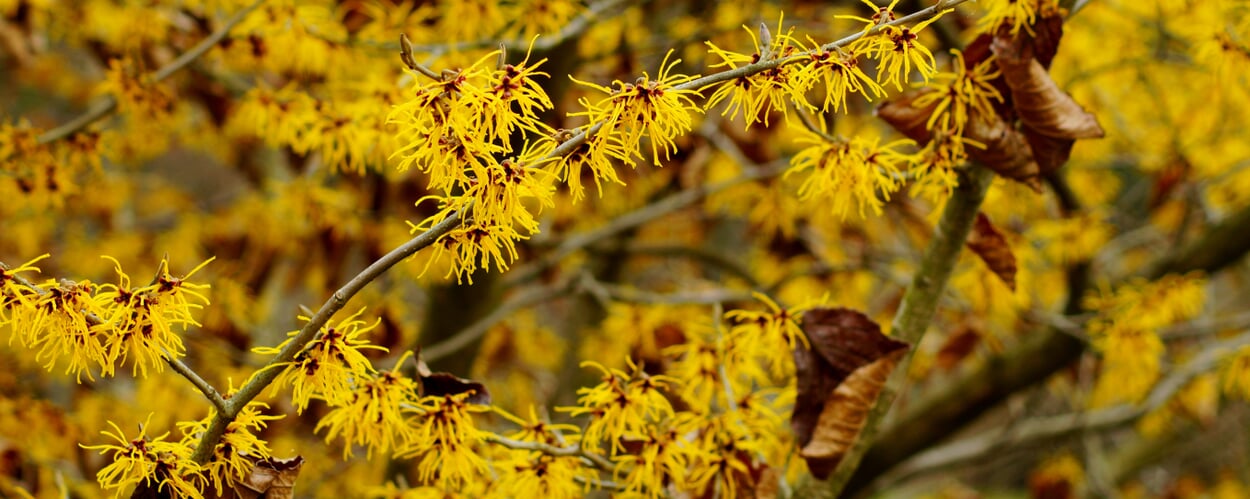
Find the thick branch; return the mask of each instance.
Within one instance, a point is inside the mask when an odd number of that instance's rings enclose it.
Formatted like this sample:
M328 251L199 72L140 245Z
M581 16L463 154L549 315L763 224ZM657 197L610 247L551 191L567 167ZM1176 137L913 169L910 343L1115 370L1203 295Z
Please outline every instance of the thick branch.
M961 172L959 184L946 205L933 240L929 243L919 268L904 295L902 303L895 316L891 329L891 336L916 345L921 340L931 321L941 297L993 178L993 172L978 166L974 166ZM906 372L911 358L910 354L903 358L888 380L854 444L829 480L830 491L836 498L848 483L865 453L874 441L881 422L906 381Z
M160 82L188 65L218 43L249 14L260 6L265 0L258 0L237 12L218 29L196 45L173 61L155 71L151 76L153 82ZM113 96L106 96L91 105L87 112L58 127L41 134L37 139L39 144L45 144L65 138L113 112L118 104Z

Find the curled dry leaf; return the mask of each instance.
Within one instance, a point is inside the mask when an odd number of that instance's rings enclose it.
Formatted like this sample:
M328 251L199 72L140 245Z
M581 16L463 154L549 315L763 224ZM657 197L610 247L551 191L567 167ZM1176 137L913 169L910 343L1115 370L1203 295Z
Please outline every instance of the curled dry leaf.
M964 132L965 137L986 145L984 149L973 146L966 148L970 157L1004 177L1019 181L1039 191L1041 185L1038 165L1033 159L1029 145L1024 135L1012 127L998 115L986 117L975 115L969 121ZM923 89L905 93L894 99L885 102L876 109L877 116L905 135L923 146L932 138L926 124L937 106L936 102L926 107L917 107L913 104L919 97L937 90Z
M1076 139L1104 137L1104 133L1094 116L1085 110L1070 96L1061 90L1048 73L1042 63L1035 59L1032 46L1012 38L1000 36L994 39L991 45L1004 80L1011 91L1013 107L1022 124L1024 133L1043 174L1053 171L1065 163Z
M240 499L289 499L294 497L293 493L296 480L304 462L300 455L289 459L265 459L257 461L250 474L240 483L235 488L235 492Z
M981 336L975 328L964 326L948 336L936 355L935 364L938 368L947 371L954 369L964 359L973 353L981 342Z
M1000 231L995 227L984 213L979 212L966 242L967 246L985 262L992 272L996 275L1014 292L1016 287L1017 262L1006 239Z
M419 382L420 396L439 396L456 395L468 392L473 393L465 400L472 404L489 405L491 401L491 396L484 384L473 380L458 377L452 374L444 372L433 372L422 358L419 349L414 355L417 375Z
M984 149L972 146L967 149L969 156L1003 177L1021 182L1040 192L1041 187L1039 167L1024 135L995 114L989 119L974 119L970 120L964 133L965 137L985 145Z
M925 107L917 107L913 104L917 99L924 95L938 90L929 88L906 92L893 99L883 102L874 111L877 116L907 137L915 141L922 146L926 145L931 139L931 133L927 126L928 121L938 105L937 101Z
M489 392L483 384L469 379L461 378L445 372L438 372L427 375L420 375L420 387L422 396L439 396L456 395L464 393L471 393L466 401L472 404L489 405L491 400Z
M799 347L794 352L798 390L791 426L797 437L801 455L814 475L822 479L831 473L853 445L888 377L908 348L908 344L884 336L877 324L860 312L844 308L817 308L804 314L803 326L811 345L810 349Z

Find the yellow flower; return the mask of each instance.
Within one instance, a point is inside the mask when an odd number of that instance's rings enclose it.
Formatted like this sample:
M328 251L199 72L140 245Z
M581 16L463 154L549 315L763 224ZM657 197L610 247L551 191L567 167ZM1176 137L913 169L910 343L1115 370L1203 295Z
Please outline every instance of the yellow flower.
M689 489L691 482L697 483L702 477L692 476L691 467L700 457L700 449L682 437L674 427L663 431L649 430L641 442L641 449L636 453L627 453L613 457L617 465L614 471L614 479L621 480L627 493L635 493L654 498L666 496L666 483L670 483L680 490Z
M104 376L112 375L116 356L105 347L109 332L106 326L97 322L88 320L88 316L99 318L104 315L104 303L94 295L95 287L89 280L75 283L64 281L47 290L34 301L35 312L15 332L29 348L36 349L35 361L43 363L46 369L52 370L60 359L64 358L68 365L65 373L75 375L78 383L85 372L89 380L95 380L90 371L92 365L98 366Z
M260 413L261 408L268 408L267 404L253 401L246 406L226 428L224 433L214 448L212 458L209 462L202 466L201 475L213 484L218 496L221 496L226 488L230 488L247 479L257 461L270 458L271 452L266 441L259 438L255 435L264 429L270 420L282 419L283 415L267 416ZM199 421L177 423L184 434L181 444L191 449L197 444L215 416L215 412L210 411L209 415Z
M113 262L119 280L117 285L102 284L97 299L108 304L108 313L102 314L109 332L106 345L111 361L124 361L129 359L132 364L132 373L146 377L149 366L161 372L164 367L164 357L178 358L186 354L182 339L172 330L176 326L181 326L184 332L189 325L200 325L192 316L192 311L202 309L209 300L200 290L209 286L190 283L185 280L212 260L205 261L182 278L174 278L167 273L167 262L161 262L162 273L152 285L132 289L130 277L124 273L119 262L115 258L104 256Z
M721 82L709 98L705 107L710 108L728 98L729 103L721 115L735 116L740 113L747 127L762 120L765 126L769 126L768 112L779 112L788 119L788 108L790 104L803 108L812 108L804 94L812 82L808 66L782 65L775 68ZM758 49L765 50L770 58L785 58L806 49L792 37L793 28L787 31L782 31L783 18L778 21L778 34L764 47L751 29L744 26ZM723 50L711 42L705 42L709 47L709 52L722 60L710 67L725 67L731 70L740 66L758 63L764 56L758 52L748 55Z
M870 101L875 97L880 97L885 94L884 90L859 67L860 55L851 48L846 49L824 50L809 53L809 59L800 73L805 80L801 85L802 89L814 87L815 79L820 78L824 84L824 99L822 110L826 112L830 110L847 112L846 97L852 93L859 93ZM813 46L819 46L815 41L809 39Z
M413 435L396 453L400 457L421 456L417 467L422 481L436 480L446 488L455 490L466 482L487 471L487 464L477 448L483 441L485 433L477 429L473 422L472 413L489 411L489 407L471 404L466 401L472 393L462 393L455 395L422 397L417 403L415 408L407 409L416 416L409 420L409 424L417 426Z
M676 88L680 84L693 80L695 76L671 74L672 69L682 60L668 61L672 54L671 49L666 55L654 80L647 72L634 83L613 82L614 89L573 79L578 83L608 94L593 105L586 97L579 101L588 109L572 116L586 116L594 123L603 123L603 132L622 134L621 142L629 147L640 143L643 136L650 137L652 160L656 166L660 164L659 152L663 150L667 159L677 148L674 140L692 129L691 112L701 112L701 108L690 98L699 93L694 90Z
M918 35L926 27L936 21L944 14L952 10L947 10L910 27L890 25L882 25L878 34L863 37L852 43L851 49L859 53L863 53L878 60L878 71L875 79L883 85L894 84L899 91L903 89L903 80L907 79L913 66L926 82L936 74L936 63L932 54L926 47L918 42Z
M935 78L939 82L930 86L936 90L923 94L912 103L915 108L926 108L936 102L936 106L926 125L933 133L944 132L951 135L962 136L966 125L971 119L985 120L994 114L993 101L1003 102L1003 97L993 85L991 81L1000 75L992 55L986 58L971 69L967 68L962 51L952 50L954 57L952 64L954 73L938 73Z
M365 374L353 380L354 388L350 396L345 397L346 403L334 408L322 418L314 429L314 433L326 429L326 443L341 435L344 442L344 459L352 454L352 445L364 445L367 449L367 456L371 458L375 451L385 452L404 448L416 437L416 430L406 421L403 406L418 398L416 382L399 372L399 366L408 355L404 355L394 369L377 374Z
M829 205L829 211L843 219L854 210L862 219L867 208L879 215L882 207L892 193L899 189L902 164L910 160L911 156L898 151L899 147L913 143L909 140L899 140L878 146L878 139L859 136L849 140L840 138L830 139L818 133L803 131L797 142L810 145L791 158L791 167L784 175L804 174L798 197L803 200L816 200Z
M31 306L36 297L36 292L30 288L18 283L17 278L21 272L40 272L40 268L32 266L34 263L49 257L47 253L13 268L0 267L0 329L11 324L15 327L27 320L32 310ZM10 343L18 335L14 335L9 338Z
M985 0L977 3L985 9L985 14L978 22L977 28L979 32L991 33L996 31L1001 26L1008 26L1012 35L1016 35L1023 26L1031 35L1033 33L1031 25L1035 23L1037 14L1045 9L1052 10L1059 8L1057 0Z
M102 454L112 454L113 462L97 472L97 480L104 490L116 489L115 495L120 495L122 491L142 484L177 497L202 497L201 493L193 484L200 480L201 468L189 458L193 448L185 444L163 441L168 433L149 438L146 434L151 418L149 414L148 422L140 426L140 434L129 441L115 423L108 422L115 432L101 431L105 435L119 444L81 445L84 449L97 450Z
M613 161L631 162L630 152L617 136L600 128L591 127L586 132L588 136L585 141L567 154L562 155L550 163L553 172L559 180L566 182L575 204L584 197L583 170L588 170L601 197L603 190L603 181L625 185L618 176L613 165ZM560 130L550 137L543 137L538 140L551 142L551 147L572 138L573 134L565 130Z
M303 413L312 397L320 398L332 407L347 405L352 394L352 381L367 376L373 371L370 361L360 352L365 349L388 350L383 347L372 345L360 337L374 329L382 322L380 318L370 325L357 318L364 312L363 306L359 311L340 321L323 326L317 337L295 356L294 360L273 367L285 366L282 373L273 381L275 391L286 385L292 386L292 402L299 413ZM290 338L275 347L258 347L252 350L257 353L271 355L277 354L291 342ZM299 330L288 333L289 337L297 336ZM299 316L300 320L309 321L309 317Z
M560 408L556 410L568 412L571 416L588 415L592 418L583 435L582 444L587 450L600 451L603 441L611 441L613 451L622 450L621 438L630 435L643 435L647 423L674 416L673 408L663 392L675 379L664 375L649 376L630 361L632 375L588 361L581 363L582 367L593 367L603 372L603 382L592 388L579 388L578 406Z

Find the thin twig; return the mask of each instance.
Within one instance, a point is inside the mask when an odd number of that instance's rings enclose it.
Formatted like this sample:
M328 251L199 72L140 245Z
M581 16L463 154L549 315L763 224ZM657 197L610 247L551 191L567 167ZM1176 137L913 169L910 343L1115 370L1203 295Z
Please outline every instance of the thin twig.
M386 254L368 266L335 292L308 321L295 337L262 368L255 372L252 376L226 403L226 408L217 414L203 435L192 456L193 461L203 464L208 461L217 442L224 433L226 427L245 406L274 381L282 370L275 367L292 361L301 350L318 335L322 327L361 290L391 268L420 250L434 243L443 235L449 232L461 223L463 212L454 212L440 222Z
M720 269L744 280L751 288L761 288L762 284L745 265L741 264L728 256L720 252L692 246L671 244L629 243L621 247L612 247L610 251L617 251L633 254L667 257L686 257ZM586 249L593 251L608 251L610 250L599 245L592 245Z
M188 380L193 385L202 392L205 397L212 403L219 413L227 411L227 402L216 389L182 361L165 352L164 360L170 365L172 370L178 373Z
M265 0L258 0L237 12L218 29L192 48L150 75L153 82L160 82L185 67L217 44L249 14L260 6ZM37 142L42 145L65 138L113 112L117 106L117 100L111 96L106 96L91 105L88 111L66 123L42 134L38 137Z
M666 293L659 293L598 281L593 276L586 274L580 284L593 294L604 296L613 301L632 303L659 304L673 305L690 304L706 305L733 302L751 301L755 298L750 292L726 289L714 289L703 291L697 291Z
M539 442L524 441L509 438L494 434L488 434L484 440L515 450L526 450L537 451L555 457L579 457L585 459L597 468L604 471L612 471L615 467L607 457L585 449L579 445L566 446L562 447Z

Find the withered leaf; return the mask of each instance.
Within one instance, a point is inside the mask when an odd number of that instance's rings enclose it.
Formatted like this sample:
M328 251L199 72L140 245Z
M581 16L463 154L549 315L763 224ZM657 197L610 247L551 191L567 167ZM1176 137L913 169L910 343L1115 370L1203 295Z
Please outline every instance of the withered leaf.
M1100 138L1105 134L1094 116L1086 111L1069 95L1061 90L1048 73L1045 67L1033 57L1032 49L1024 49L1009 37L995 37L991 45L1003 77L1011 91L1013 106L1021 122L1030 129L1048 137L1067 139Z
M925 107L915 107L913 103L920 97L935 90L931 88L906 92L893 99L884 102L875 109L875 114L884 121L909 138L916 141L921 147L931 141L931 132L927 127L927 123L939 103L935 102Z
M1033 56L1044 68L1049 69L1054 58L1057 53L1063 33L1064 18L1059 12L1050 12L1044 14L1032 27L1033 34L1028 40Z
M1018 181L1030 186L1035 190L1040 190L1040 170L1024 135L998 116L994 115L986 119L970 119L964 133L966 137L986 145L984 149L971 146L967 148L969 156L1003 177Z
M967 246L985 262L992 272L996 275L1014 292L1016 287L1017 262L1006 239L983 212L979 212L966 242Z
M963 327L951 334L945 341L936 356L935 364L938 368L948 371L957 366L960 362L974 351L981 341L981 335L974 329L970 327Z
M489 392L482 383L467 379L461 378L445 372L438 372L427 375L420 375L420 382L421 396L439 396L456 395L464 393L471 393L466 401L473 404L489 405L491 400Z
M908 348L908 344L884 336L877 324L860 312L844 308L817 308L804 314L803 326L811 345L810 349L799 347L794 350L798 391L791 424L801 448L800 452L812 473L819 478L826 478L836 467L856 440L887 378Z
M293 493L296 480L305 460L300 456L286 459L263 459L256 462L250 474L241 482L235 486L235 492L240 499L289 499L294 497Z

